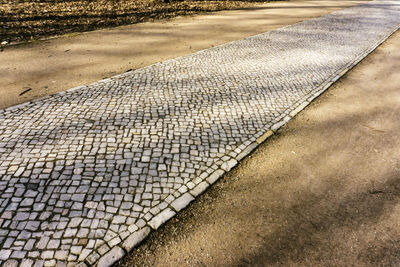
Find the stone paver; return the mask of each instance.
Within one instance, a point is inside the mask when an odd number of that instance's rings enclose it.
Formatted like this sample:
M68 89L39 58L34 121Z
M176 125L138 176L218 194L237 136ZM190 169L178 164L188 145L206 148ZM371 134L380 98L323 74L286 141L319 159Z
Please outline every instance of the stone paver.
M0 262L7 266L24 265L48 266L63 265L110 265L147 236L151 226L154 230L185 206L245 156L310 102L396 30L400 23L400 3L393 1L375 1L364 5L347 9L321 17L161 63L28 103L0 111Z

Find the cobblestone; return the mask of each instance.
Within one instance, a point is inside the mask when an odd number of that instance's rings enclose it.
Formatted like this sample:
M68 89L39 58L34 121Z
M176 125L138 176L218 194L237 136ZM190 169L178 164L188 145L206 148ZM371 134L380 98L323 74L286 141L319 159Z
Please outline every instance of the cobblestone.
M148 227L144 227L144 228L137 230L126 239L122 245L122 246L125 250L129 251L141 242L150 232L150 228Z
M240 40L175 59L162 62L91 84L0 111L0 263L6 266L27 265L45 266L110 265L130 250L148 235L150 228L156 229L201 193L301 110L397 29L400 23L400 4L395 1L382 1L378 0L269 32Z
M151 220L148 224L154 229L158 229L161 225L167 221L176 214L174 211L169 208L167 208L157 215L151 219Z
M175 200L171 203L171 206L177 211L179 211L186 207L190 202L194 200L194 198L191 194L187 193L185 193L185 194Z
M111 265L121 258L121 257L125 255L125 253L122 249L117 246L110 251L102 257L98 263L98 267L106 267Z

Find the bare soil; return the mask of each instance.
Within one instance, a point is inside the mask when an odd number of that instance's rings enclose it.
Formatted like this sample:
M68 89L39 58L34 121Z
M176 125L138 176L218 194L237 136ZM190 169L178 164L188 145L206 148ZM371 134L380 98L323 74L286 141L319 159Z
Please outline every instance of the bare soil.
M180 17L154 22L149 22L71 35L44 41L33 42L23 45L5 47L4 51L0 52L0 108L4 108L81 85L97 81L128 70L140 68L163 60L173 58L217 45L274 29L308 19L326 14L333 11L366 2L362 0L293 0L291 1L276 1L268 3L263 3L252 8L229 11L223 11L210 14Z
M201 12L208 12L254 6L254 2L269 2L266 0L213 0L194 0L174 1L150 0L48 0L0 0L0 23L2 23L0 30L0 42L18 42L30 40L34 40L55 35L61 35L69 33L86 31L135 23L157 19L162 19L174 17L181 15L188 15Z
M241 163L186 209L151 236L116 266L400 266L400 149L400 74L400 32L397 32L380 47L303 111Z

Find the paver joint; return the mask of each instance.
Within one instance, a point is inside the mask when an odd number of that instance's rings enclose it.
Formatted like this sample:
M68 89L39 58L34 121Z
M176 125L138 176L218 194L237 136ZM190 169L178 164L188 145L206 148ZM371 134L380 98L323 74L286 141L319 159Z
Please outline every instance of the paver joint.
M155 229L184 207L270 135L327 88L337 78L363 58L400 26L400 4L395 1L374 1L363 5L346 9L293 25L157 64L15 107L0 111L0 262L12 266L98 265L109 266L147 236L151 228Z

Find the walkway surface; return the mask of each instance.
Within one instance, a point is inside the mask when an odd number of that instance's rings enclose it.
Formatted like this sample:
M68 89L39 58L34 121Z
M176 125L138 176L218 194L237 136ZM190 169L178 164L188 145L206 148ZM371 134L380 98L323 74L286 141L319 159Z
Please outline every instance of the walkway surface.
M1 242L0 259L14 265L21 263L51 266L57 264L90 264L108 265L120 258L149 233L150 229L155 229L184 207L252 150L270 134L281 126L322 92L348 69L363 58L400 26L400 3L393 1L375 1L290 26L176 59L164 62L19 106L0 111L0 204Z
M92 83L131 70L135 70L162 61L186 55L205 49L276 29L302 21L318 17L344 8L361 4L371 0L293 0L289 1L275 1L257 4L254 8L238 10L230 10L213 13L200 14L193 16L178 17L171 19L130 25L83 33L72 36L51 39L18 46L8 46L0 54L0 71L2 75L0 81L0 109L6 108L75 87Z

